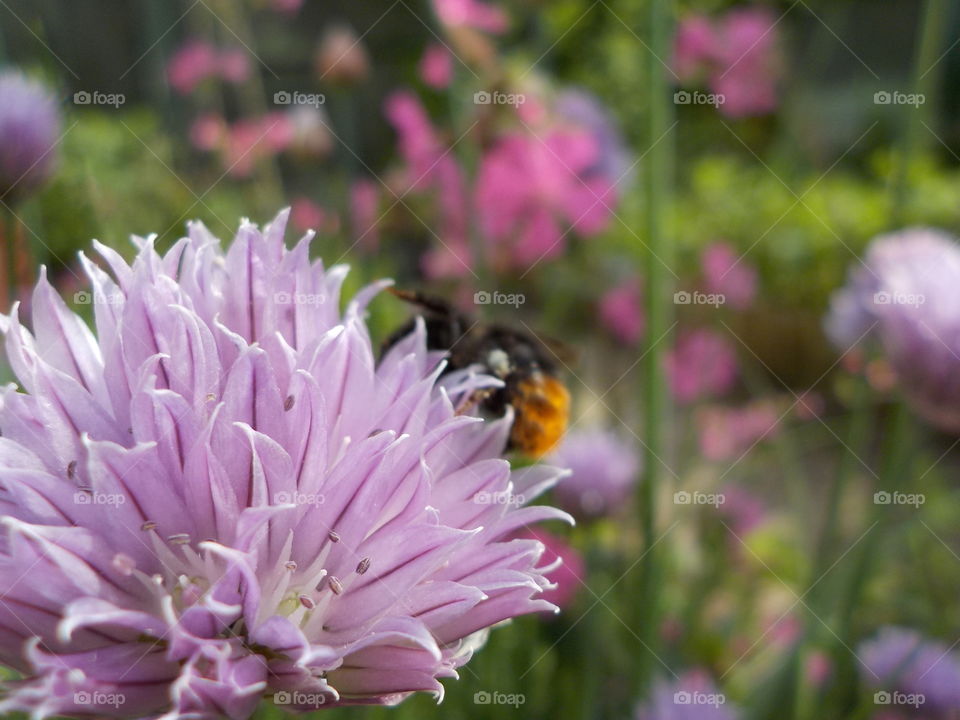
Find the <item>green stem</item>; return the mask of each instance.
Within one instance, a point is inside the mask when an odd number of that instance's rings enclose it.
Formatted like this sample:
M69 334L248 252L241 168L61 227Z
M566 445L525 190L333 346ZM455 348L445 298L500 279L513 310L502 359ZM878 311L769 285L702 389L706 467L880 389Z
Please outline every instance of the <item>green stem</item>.
M665 431L668 426L666 384L663 370L664 334L668 330L672 314L668 299L672 297L669 273L670 244L665 235L666 216L671 174L670 144L662 138L669 128L672 111L666 77L658 58L668 57L673 4L670 0L648 0L647 32L649 49L645 62L648 105L648 121L646 138L647 154L644 165L647 249L645 261L647 328L647 347L643 365L644 393L645 476L639 486L638 505L644 554L640 569L638 594L640 622L637 631L648 648L640 650L638 681L643 689L649 684L654 667L660 616L660 574L659 549L655 547L658 528L655 507L659 488L664 479L662 462L665 446Z

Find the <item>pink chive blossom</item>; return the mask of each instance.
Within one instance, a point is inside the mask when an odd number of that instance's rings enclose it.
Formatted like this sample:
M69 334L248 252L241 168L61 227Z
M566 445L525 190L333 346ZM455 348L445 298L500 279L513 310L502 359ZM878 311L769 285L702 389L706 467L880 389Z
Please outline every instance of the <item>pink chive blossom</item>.
M639 278L634 277L625 281L608 291L601 297L599 305L599 316L602 324L616 339L627 345L634 345L642 339L646 325L642 302L642 287Z
M690 404L704 399L722 396L733 388L737 377L737 362L735 350L725 337L711 330L699 329L681 334L675 345L667 354L665 360L667 376L673 396L680 404Z
M521 532L517 537L537 540L543 544L545 548L541 561L545 577L556 586L544 591L541 598L561 609L568 609L583 586L585 577L585 565L580 553L566 540L558 535L540 529Z
M773 438L779 430L780 414L774 402L761 400L740 408L710 407L700 407L695 415L700 451L706 459L713 461L727 461L736 459L762 441Z
M516 132L503 136L483 158L478 176L475 201L483 229L491 241L496 265L525 269L540 261L558 256L563 252L569 228L586 238L595 235L606 228L617 197L612 182L600 176L584 177L584 173L596 164L599 150L596 140L588 132L572 130L553 130L540 135Z
M213 151L221 147L225 141L227 134L227 125L223 117L214 113L207 113L198 117L193 121L189 133L191 144L198 149L208 152Z
M506 13L501 8L480 0L433 0L434 9L438 17L443 24L452 28L467 27L495 34L503 33L508 28L508 19Z
M185 42L170 59L167 66L167 75L171 86L180 94L188 94L197 88L204 81L213 78L220 78L228 82L236 84L244 81L249 77L250 69L249 57L243 49L233 48L222 50L203 40L192 39Z
M734 251L730 245L717 242L705 248L701 255L701 265L706 291L710 293L723 295L726 304L735 309L742 310L750 306L756 296L757 286L757 271Z
M437 245L421 260L425 271L430 277L462 277L471 272L470 255L468 249L468 215L466 181L462 170L450 148L444 144L420 101L411 92L399 91L388 97L385 108L386 116L397 132L399 151L406 165L403 174L406 185L412 191L428 193L434 198L437 218Z
M454 69L453 56L447 48L438 43L431 43L426 48L419 64L419 74L424 83L430 87L438 90L447 88L452 81Z
M293 139L293 127L288 113L272 112L258 118L245 119L237 122L229 129L225 144L223 162L229 173L238 177L245 177L251 174L257 163L282 151L289 146Z
M300 712L351 704L395 704L418 690L444 695L438 678L455 677L492 626L519 615L555 609L541 594L549 585L541 541L514 536L545 519L571 519L553 507L525 504L554 483L561 471L540 465L513 471L503 455L513 418L487 420L457 411L466 399L495 381L471 372L446 373L442 357L428 351L423 321L378 360L364 319L367 306L389 281L369 286L341 307L340 294L348 269L310 258L311 233L289 250L284 241L286 211L262 230L246 220L227 249L199 222L163 256L154 249L154 237L133 239L138 253L130 265L112 248L95 243L104 267L80 255L94 295L94 330L67 306L42 273L34 291L31 330L23 326L17 307L1 322L9 365L21 384L5 387L0 405L0 628L0 663L16 670L19 680L4 684L0 713L64 716L248 719L263 699L285 691L303 699L283 708ZM477 503L477 496L510 497L509 502Z
M674 43L674 71L682 84L695 84L705 79L711 92L723 96L719 111L729 117L744 117L769 113L776 109L779 101L777 87L780 75L779 37L776 29L777 19L767 8L734 8L720 18L715 20L699 15L692 15L681 21Z

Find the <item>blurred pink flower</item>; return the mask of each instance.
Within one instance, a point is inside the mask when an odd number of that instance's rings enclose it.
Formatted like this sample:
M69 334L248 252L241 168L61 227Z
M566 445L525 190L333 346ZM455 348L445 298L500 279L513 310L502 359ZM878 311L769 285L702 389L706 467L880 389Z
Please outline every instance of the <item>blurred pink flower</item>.
M425 84L435 89L443 89L449 86L453 76L453 57L449 50L439 43L434 43L427 46L419 64L419 74Z
M293 130L287 113L273 112L260 117L241 120L234 124L228 131L224 151L224 164L229 173L238 177L244 177L250 174L260 160L272 156L288 147L293 138Z
M583 584L585 575L585 566L581 554L561 536L545 531L538 529L521 532L517 537L535 539L543 543L545 550L540 559L540 564L546 579L557 586L552 589L547 589L538 597L564 610L569 606Z
M583 236L595 235L606 227L615 198L614 188L609 180L598 177L584 178L582 174L594 165L598 157L597 141L587 132L553 130L540 137L519 132L505 135L482 159L477 182L476 203L481 225L489 237L501 250L496 259L499 264L526 267L540 260L558 256L563 250L568 226Z
M250 74L250 62L248 54L244 49L238 48L232 48L221 52L218 59L218 67L220 76L226 81L231 83L238 84L247 80Z
M776 29L777 20L768 9L756 7L741 7L729 11L721 18L714 20L701 15L692 15L681 21L674 42L673 70L682 84L696 83L706 78L711 92L724 96L718 107L720 112L732 118L765 114L774 111L778 104L777 84L780 74L779 38Z
M705 67L716 57L717 34L709 18L697 14L686 17L678 25L674 43L673 69L682 83L697 82Z
M204 151L212 151L221 147L225 139L227 131L227 125L222 116L214 113L207 113L196 118L191 126L189 134L190 140L194 147Z
M445 147L418 98L408 91L397 91L387 98L385 110L387 117L397 132L400 153L406 163L406 181L410 190L435 192L439 247L431 249L423 259L424 270L431 277L448 276L459 277L471 271L470 256L467 246L468 205L466 183L462 171L450 149Z
M723 461L735 459L760 441L773 436L779 430L779 416L775 405L771 401L760 400L741 408L705 407L698 409L695 419L699 435L698 439L701 452L706 459L713 461Z
M719 108L720 112L731 117L740 117L769 113L776 109L778 103L777 82L779 74L778 37L775 27L777 20L771 12L764 8L738 8L728 12L719 25L718 64L711 78L710 86L713 92L724 95L724 102Z
M363 179L353 183L350 190L351 227L355 240L364 250L375 250L379 245L379 230L377 225L379 209L379 192L375 181Z
M492 33L503 33L508 27L508 18L503 9L477 0L433 0L435 12L442 23L450 27L458 27L465 26Z
M808 683L816 687L821 687L831 678L833 671L833 663L829 656L826 652L819 650L814 650L807 656L805 664L805 675Z
M599 305L599 317L604 326L620 341L628 345L635 345L642 337L645 330L645 319L642 306L641 283L639 277L632 277L607 292L601 297Z
M317 49L315 60L316 70L320 80L344 84L351 84L365 80L370 73L370 60L366 49L360 38L349 25L337 24L329 27L324 34Z
M737 310L747 308L755 298L757 286L757 274L754 268L745 263L728 243L716 242L705 248L701 256L701 264L707 292L725 295L725 303Z
M243 49L235 48L220 51L207 41L196 39L189 39L171 57L167 66L167 74L170 85L180 94L189 94L204 81L210 78L219 77L230 83L241 83L249 77L250 67L248 55Z
M327 210L306 196L300 196L293 199L290 211L290 222L299 232L306 232L312 230L318 232L335 232L339 227L339 219L336 214Z
M689 404L702 399L721 396L733 387L737 374L737 361L734 349L724 337L711 330L697 329L681 335L672 349L666 354L665 363L671 390L676 400L682 404Z
M218 55L216 49L210 44L202 40L192 39L185 42L171 57L167 66L167 74L170 85L178 92L182 94L187 94L191 92L204 80L217 74L219 67Z

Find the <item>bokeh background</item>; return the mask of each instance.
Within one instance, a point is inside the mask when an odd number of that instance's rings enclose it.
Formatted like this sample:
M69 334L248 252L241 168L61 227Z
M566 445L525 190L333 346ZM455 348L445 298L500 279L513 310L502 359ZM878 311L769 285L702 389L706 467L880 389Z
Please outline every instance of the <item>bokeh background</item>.
M407 718L960 718L960 550L957 430L945 417L960 402L949 378L959 376L957 276L936 286L947 295L915 301L907 321L949 351L924 375L924 342L905 348L840 331L835 292L864 272L879 276L867 248L876 235L922 226L960 233L960 5L946 0L777 0L768 2L631 0L129 0L0 0L0 66L43 85L55 102L46 147L10 178L23 137L0 131L3 297L26 303L41 264L80 313L91 309L76 254L95 238L129 256L129 236L155 234L166 247L197 217L222 239L232 237L241 216L262 224L290 205L292 236L315 228L325 263L350 263L352 289L386 275L403 287L442 295L479 318L520 328L548 346L574 398L569 435L546 460L570 465L575 474L549 498L577 514L578 525L537 531L565 564L554 573L559 616L528 617L496 630L442 699L414 697L399 707L330 710L330 717ZM410 315L405 304L385 296L372 305L371 327L382 339ZM910 263L899 255L884 268L895 276ZM15 106L0 88L0 119ZM265 702L262 717L281 717L282 709Z

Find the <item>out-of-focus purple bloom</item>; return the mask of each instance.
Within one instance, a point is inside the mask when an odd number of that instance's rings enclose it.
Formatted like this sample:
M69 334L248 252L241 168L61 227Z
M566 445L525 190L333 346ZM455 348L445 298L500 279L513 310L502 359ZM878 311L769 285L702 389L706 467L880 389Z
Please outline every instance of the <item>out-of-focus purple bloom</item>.
M727 304L735 309L745 309L751 304L756 294L757 284L757 274L754 268L741 259L729 244L717 242L705 248L701 256L701 266L706 288L709 293L722 294Z
M449 86L453 77L453 56L447 48L438 43L431 43L426 48L419 64L419 74L425 84L435 89L442 89Z
M598 155L594 166L583 173L588 176L595 173L607 179L613 184L622 185L633 164L630 152L610 112L595 95L580 89L572 88L560 92L556 100L555 111L562 120L584 129L591 133L596 140L598 148Z
M594 517L613 513L622 507L638 479L641 466L641 458L634 443L629 442L613 431L596 428L585 430L573 430L567 433L560 445L549 458L551 464L571 470L572 474L559 482L554 493L559 505L576 516Z
M666 370L671 390L676 400L684 405L703 399L720 396L732 389L737 377L737 359L733 348L723 336L706 329L696 329L681 335L665 358Z
M927 639L915 630L892 626L882 628L877 636L865 642L860 646L858 654L864 666L861 670L861 675L866 683L879 689L895 690L908 694L919 694L924 696L922 707L924 714L960 710L960 658L945 644Z
M363 317L366 305L387 282L364 289L340 311L339 293L348 269L310 260L310 234L290 251L284 245L285 212L262 231L245 221L227 252L199 222L162 257L154 251L154 238L135 239L140 251L131 266L109 247L96 245L111 273L81 257L93 289L94 334L41 275L32 300L32 334L21 325L16 308L3 322L7 357L23 388L5 387L0 408L0 582L0 659L25 677L7 690L0 712L108 717L247 718L266 694L293 711L353 703L396 703L415 690L443 694L437 678L453 676L477 646L476 633L512 616L551 609L537 594L550 584L539 567L543 544L509 537L544 519L570 517L547 506L520 507L553 484L560 471L540 466L513 472L501 456L513 418L485 421L456 411L467 396L497 381L465 371L442 376L442 355L427 351L423 322L377 362ZM479 503L478 497L508 498L505 502Z
M637 709L635 720L737 720L741 715L727 703L725 695L718 690L708 675L702 671L691 671L672 682L661 680L654 685L649 699Z
M466 27L497 34L504 32L508 25L508 17L502 8L477 0L433 0L434 9L442 23L450 28Z
M698 431L698 439L701 452L706 459L714 461L724 461L737 458L756 444L775 435L779 431L780 417L775 404L766 400L760 400L741 408L713 407L702 407L698 409L695 419Z
M907 399L927 421L948 432L960 433L960 292L960 246L953 237L939 230L918 228L883 235L875 239L868 248L862 264L853 267L846 287L834 294L825 324L827 334L840 350L846 351L866 334L878 338Z
M553 585L542 593L541 598L559 608L564 609L568 607L584 584L585 568L583 560L579 552L563 538L555 534L540 529L521 532L518 537L537 540L542 543L545 549L541 559L542 572Z
M604 230L617 197L612 182L595 175L585 175L599 160L599 150L596 139L589 132L570 130L552 130L540 136L518 132L505 135L483 158L477 183L476 204L483 228L495 246L496 265L523 268L562 253L568 226L583 236L590 236Z
M641 285L639 278L634 277L629 279L605 293L600 299L599 308L599 314L601 322L618 340L628 345L634 345L642 338L645 330L646 324L642 306Z
M21 198L37 190L48 180L56 165L57 157L55 150L61 126L61 117L54 96L42 85L29 79L18 71L0 71L0 197L10 203L10 197Z
M716 21L701 15L691 15L680 23L674 43L674 71L682 84L695 83L705 78L712 93L724 96L717 109L732 118L765 114L774 111L778 104L777 85L780 73L779 38L776 29L777 20L766 8L734 8Z
M379 246L379 230L378 226L379 214L380 195L377 184L373 181L368 179L361 179L352 184L350 191L350 202L351 222L354 239L361 248L368 250L376 250Z

